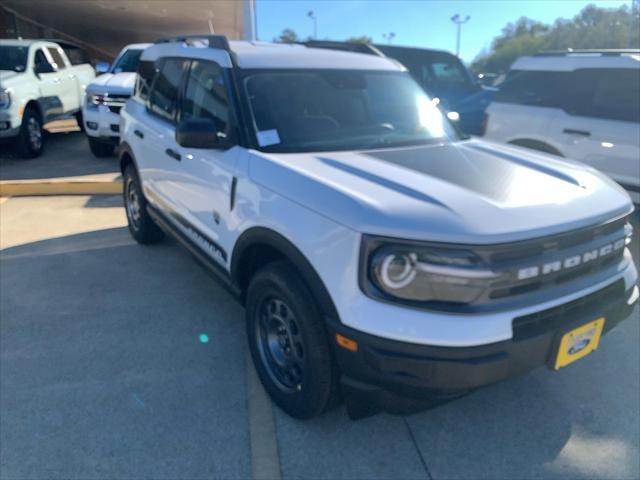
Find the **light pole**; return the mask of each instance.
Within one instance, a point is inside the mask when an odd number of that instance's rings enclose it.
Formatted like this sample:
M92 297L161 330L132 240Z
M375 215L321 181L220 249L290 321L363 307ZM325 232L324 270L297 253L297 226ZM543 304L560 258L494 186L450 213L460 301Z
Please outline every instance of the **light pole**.
M313 38L316 39L317 39L317 18L315 14L312 10L310 10L307 15L309 18L313 20L314 26L314 30Z
M387 41L388 44L391 44L396 35L394 32L391 32L387 33L383 33L382 35Z
M458 14L456 14L451 17L451 21L456 24L457 28L456 54L458 57L460 53L461 33L461 29L462 25L470 20L470 16L468 15L463 18Z

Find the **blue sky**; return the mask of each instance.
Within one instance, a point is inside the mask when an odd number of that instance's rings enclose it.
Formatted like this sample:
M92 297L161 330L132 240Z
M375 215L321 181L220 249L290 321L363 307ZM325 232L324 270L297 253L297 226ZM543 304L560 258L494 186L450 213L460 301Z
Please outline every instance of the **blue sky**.
M484 48L488 48L493 38L498 35L506 24L525 16L550 24L558 18L571 18L589 3L602 7L616 8L624 4L630 5L632 1L606 0L469 0L465 1L449 0L434 1L430 0L257 0L257 27L259 39L270 41L285 28L292 28L302 37L312 36L314 23L307 16L308 10L314 10L318 20L318 38L325 38L342 40L352 36L366 35L373 38L374 42L385 43L382 33L393 32L397 35L392 43L399 45L418 46L455 51L455 26L449 18L456 13L472 16L470 21L462 27L461 57L469 63Z

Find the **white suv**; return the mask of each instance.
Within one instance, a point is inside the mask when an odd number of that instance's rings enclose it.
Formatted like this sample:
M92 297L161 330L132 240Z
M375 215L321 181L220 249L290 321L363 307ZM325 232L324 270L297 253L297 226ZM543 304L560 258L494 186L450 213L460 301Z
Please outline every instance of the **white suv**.
M165 40L142 53L136 92L122 111L121 166L124 178L124 199L130 232L139 243L153 243L169 232L207 265L246 307L246 324L250 351L263 384L278 406L299 419L317 415L344 397L352 419L380 410L410 411L459 396L474 389L542 365L558 370L596 349L601 335L629 316L638 297L637 272L627 246L631 233L627 218L633 208L627 193L605 176L589 168L543 154L460 136L403 67L389 58L296 46L228 41L220 36Z
M113 155L115 148L119 142L120 110L131 95L135 84L136 73L141 53L151 44L132 44L125 47L120 53L107 72L97 77L86 89L86 97L83 103L83 117L90 148L95 157L105 157Z
M627 189L635 203L640 203L640 51L577 51L541 54L533 57L522 57L515 62L487 111L488 121L485 137L506 142L581 161L606 173Z

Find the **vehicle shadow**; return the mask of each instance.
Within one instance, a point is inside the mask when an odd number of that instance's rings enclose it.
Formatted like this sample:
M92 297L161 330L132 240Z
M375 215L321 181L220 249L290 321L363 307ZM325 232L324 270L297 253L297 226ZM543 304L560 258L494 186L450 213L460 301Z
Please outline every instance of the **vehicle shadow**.
M86 135L79 131L65 131L54 133L47 133L46 136L44 153L39 157L34 159L23 159L16 156L15 149L11 143L5 142L0 146L0 180L26 180L103 174L110 173L119 174L119 165L116 157L104 158L96 158L91 153Z
M3 478L247 478L251 475L246 405L245 349L241 307L170 240L144 249L133 242L125 226L45 240L0 250L0 437Z

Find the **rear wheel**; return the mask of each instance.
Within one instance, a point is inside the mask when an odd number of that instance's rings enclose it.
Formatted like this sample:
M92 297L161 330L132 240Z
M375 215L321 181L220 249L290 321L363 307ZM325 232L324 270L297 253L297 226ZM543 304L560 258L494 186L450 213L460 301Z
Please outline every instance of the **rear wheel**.
M76 119L78 126L80 129L80 131L84 132L85 130L82 111L80 110L74 115Z
M88 137L90 149L94 156L99 158L103 158L113 156L115 147L115 145L104 142L99 140L92 137Z
M44 146L44 134L42 122L39 113L32 108L27 108L24 113L17 142L18 153L21 158L35 158L42 154Z
M124 176L124 186L123 190L124 202L130 233L139 244L149 244L156 243L164 237L162 230L156 225L147 210L147 202L144 197L137 172L133 164L129 164L125 169Z
M292 417L304 419L316 416L337 403L338 390L337 371L333 362L321 313L310 290L295 269L288 262L274 262L261 269L251 280L247 294L246 311L247 331L250 349L257 372L264 386L276 404Z

